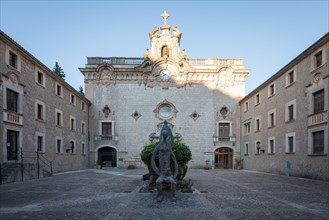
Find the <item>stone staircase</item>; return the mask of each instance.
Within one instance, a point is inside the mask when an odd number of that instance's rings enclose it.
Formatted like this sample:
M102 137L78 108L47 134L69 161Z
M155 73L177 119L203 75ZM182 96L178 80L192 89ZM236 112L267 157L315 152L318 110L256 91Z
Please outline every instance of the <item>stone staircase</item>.
M1 182L2 184L7 183L19 181L19 175L21 171L21 164L19 163L5 163L1 165Z

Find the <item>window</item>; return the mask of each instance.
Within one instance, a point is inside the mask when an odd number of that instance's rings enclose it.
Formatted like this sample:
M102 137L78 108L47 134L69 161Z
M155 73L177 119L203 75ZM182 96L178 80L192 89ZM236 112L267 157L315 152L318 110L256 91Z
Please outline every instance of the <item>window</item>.
M72 130L76 130L76 121L75 117L71 116L70 117L70 129Z
M8 88L6 92L7 94L7 110L10 111L14 112L18 112L18 97L19 97L17 92L15 92L9 89Z
M255 97L255 105L261 104L260 103L260 94L256 94Z
M245 102L245 111L248 111L249 109L249 102Z
M314 114L321 113L324 109L324 91L323 89L317 92L313 93L313 108Z
M70 103L74 105L76 104L76 100L74 95L72 94L71 93Z
M86 111L85 106L85 102L81 102L81 109L84 111Z
M84 141L81 145L81 151L82 155L86 155L86 149Z
M321 51L315 55L315 68L320 67L322 64L322 51Z
M56 153L63 153L63 139L60 137L56 137Z
M249 143L245 143L245 155L249 155Z
M168 58L169 56L169 47L167 46L163 46L161 50L161 57L167 56Z
M45 77L44 73L43 73L39 71L37 71L36 74L36 80L37 84L42 85L44 88L45 86Z
M218 134L219 140L217 141L230 141L230 123L218 123Z
M71 154L75 154L76 152L75 145L75 141L71 140L73 141L70 141L70 149L67 150L67 152L71 151Z
M45 104L42 102L38 100L36 100L35 103L35 115L36 119L44 121L45 119Z
M60 110L57 109L55 110L56 114L55 118L56 122L56 125L59 126L63 126L63 112Z
M257 132L261 130L261 120L260 116L256 118L255 121L255 132Z
M268 113L268 128L270 128L275 127L276 121L275 115L276 111L274 108L272 111L271 109Z
M312 133L313 145L313 153L316 154L323 154L324 152L324 132L323 130L321 131L317 131Z
M36 133L35 137L36 141L36 151L39 152L45 152L45 135L43 133L37 132Z
M291 84L295 81L294 76L294 71L292 71L288 73L288 83Z
M85 122L81 122L81 133L85 134Z
M245 134L249 134L250 132L250 124L252 123L248 122L244 124L244 132Z
M293 121L294 119L294 107L295 106L291 105L289 106L288 107L288 121Z
M101 129L101 135L106 136L112 136L112 122L102 122L101 125L102 126Z
M276 138L272 137L268 139L268 154L274 154L275 152L275 139Z
M261 147L261 142L260 141L256 141L255 146L256 146L255 153L257 155L261 154L260 153Z
M10 51L9 54L9 65L17 69L18 65L17 64L18 59L16 54Z
M41 104L37 104L37 119L41 120L45 119L43 117L43 106Z
M56 85L56 95L62 97L63 95L62 86L60 84L56 83L55 87Z
M286 134L286 153L294 153L295 151L295 132L290 133Z
M275 93L275 84L274 83L272 84L268 87L268 97L270 97L274 95Z

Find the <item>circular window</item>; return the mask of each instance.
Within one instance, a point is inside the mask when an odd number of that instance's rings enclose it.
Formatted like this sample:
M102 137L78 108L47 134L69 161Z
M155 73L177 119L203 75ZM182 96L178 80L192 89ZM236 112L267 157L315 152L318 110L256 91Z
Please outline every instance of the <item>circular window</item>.
M169 106L165 105L163 106L161 106L159 110L159 114L161 118L166 119L170 118L172 114L172 110Z

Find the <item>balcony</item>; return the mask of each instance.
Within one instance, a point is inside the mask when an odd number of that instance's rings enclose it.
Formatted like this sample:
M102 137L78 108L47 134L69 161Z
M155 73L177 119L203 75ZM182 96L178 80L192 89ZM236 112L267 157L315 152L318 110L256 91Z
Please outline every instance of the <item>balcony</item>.
M328 121L328 116L327 111L325 112L323 112L315 114L308 116L308 126L311 126L323 123L327 123Z
M232 143L233 147L234 145L235 147L236 137L235 135L231 136L223 137L215 136L214 134L213 138L213 142L215 146L218 143L224 143L228 144Z
M19 125L23 125L23 118L21 114L14 112L12 112L4 111L3 114L4 121L15 124Z
M97 145L106 144L116 144L118 141L118 136L116 135L95 135L95 139L94 137L95 142Z

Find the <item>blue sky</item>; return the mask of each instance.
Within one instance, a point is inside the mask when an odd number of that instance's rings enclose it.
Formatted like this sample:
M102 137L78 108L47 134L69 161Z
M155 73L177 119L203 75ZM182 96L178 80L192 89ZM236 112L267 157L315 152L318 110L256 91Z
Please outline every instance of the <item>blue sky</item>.
M315 1L192 1L90 1L30 1L0 0L0 28L52 70L57 60L66 74L66 81L76 89L83 84L83 77L78 68L84 66L88 57L97 56L112 57L142 57L145 49L150 47L148 34L155 25L160 26L163 22L160 14L165 10L172 16L166 21L171 26L176 25L182 33L181 48L185 48L188 57L195 58L217 57L222 58L243 58L246 68L250 70L246 85L246 93L250 92L289 62L321 37L329 28L329 0Z

